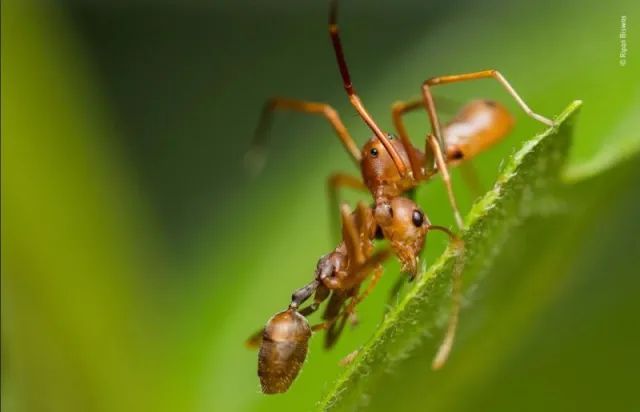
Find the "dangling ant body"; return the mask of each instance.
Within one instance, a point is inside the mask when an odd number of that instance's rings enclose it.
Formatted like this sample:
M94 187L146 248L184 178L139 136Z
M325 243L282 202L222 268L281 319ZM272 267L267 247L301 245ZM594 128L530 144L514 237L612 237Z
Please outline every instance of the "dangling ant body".
M411 199L396 196L388 202L369 208L361 201L353 214L346 204L341 207L343 239L332 252L320 258L317 264L314 279L308 284L294 292L288 309L273 316L262 330L248 339L247 343L251 348L260 344L258 371L263 393L280 393L287 390L297 375L306 357L308 341L313 331L325 330L325 349L334 345L348 320L354 316L356 307L373 289L382 275L381 263L389 257L392 251L399 258L405 271L415 276L417 257L424 245L427 233L432 230L444 231L454 241L459 249L458 258L462 258L462 242L446 228L431 225L424 213ZM310 327L305 317L317 311L321 303L327 300L327 304L322 316L323 322ZM390 249L384 249L374 252L373 241L377 238L390 240ZM454 275L457 286L463 265L458 263ZM300 306L313 295L313 303L305 307ZM366 290L360 292L360 287L370 277ZM454 291L458 295L458 286Z
M355 213L351 213L347 204L341 207L343 230L343 239L333 251L318 260L313 281L293 293L288 309L273 316L263 330L252 336L246 343L250 346L260 345L258 361L258 372L263 392L268 394L285 392L296 377L306 357L308 341L312 331L326 330L325 347L329 348L335 343L347 320L354 312L356 305L365 297L367 292L360 294L359 290L362 283L374 272L374 275L367 290L371 290L381 275L380 263L388 257L390 251L384 250L373 254L373 240L376 230L370 209L360 202ZM305 317L317 311L321 303L329 300L322 316L323 322L310 327ZM303 308L300 306L313 295L313 303Z
M422 84L422 100L394 103L391 114L399 137L383 132L368 113L353 86L344 55L337 25L337 1L331 0L329 20L329 31L345 90L352 105L375 135L359 150L336 111L327 104L280 98L269 99L263 110L251 153L255 156L264 149L264 139L274 110L290 110L324 116L330 123L353 160L360 169L362 180L343 174L335 174L329 179L330 197L337 203L336 190L340 187L367 189L375 200L371 209L360 203L353 215L346 206L341 206L342 224L342 241L334 251L319 260L313 281L294 293L288 309L273 316L264 329L246 341L251 346L261 344L258 367L263 393L279 393L287 390L297 375L306 357L308 341L313 331L326 330L325 347L332 346L357 305L374 287L382 272L380 264L391 255L389 250L373 253L372 241L376 236L388 240L394 253L401 261L403 270L412 277L416 276L418 256L423 247L426 234L429 230L440 230L448 235L457 255L453 270L452 307L445 337L431 365L436 370L445 363L453 343L459 313L464 244L461 239L444 227L431 225L420 208L403 195L439 172L442 176L457 226L462 230L463 222L452 190L448 167L470 159L502 139L513 127L513 118L503 106L493 101L478 100L467 103L452 121L441 127L437 116L431 86L484 78L494 78L506 89L529 116L547 125L553 125L552 121L533 112L498 71L490 70L458 75L431 78ZM431 133L427 134L424 153L412 145L402 121L403 114L425 107L431 126ZM305 317L318 310L320 303L329 299L321 324L310 327ZM371 275L371 280L366 290L359 294L360 285ZM303 308L299 306L313 295L315 302Z

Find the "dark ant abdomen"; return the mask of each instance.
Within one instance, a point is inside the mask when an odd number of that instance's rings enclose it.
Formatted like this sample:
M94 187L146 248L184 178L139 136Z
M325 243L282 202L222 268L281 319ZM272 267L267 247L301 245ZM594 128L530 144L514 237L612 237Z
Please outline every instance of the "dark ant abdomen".
M289 309L273 316L266 325L259 353L258 372L263 393L268 394L282 393L288 390L291 384L298 374L305 360L308 348L308 341L311 335L311 330L305 317L293 310Z

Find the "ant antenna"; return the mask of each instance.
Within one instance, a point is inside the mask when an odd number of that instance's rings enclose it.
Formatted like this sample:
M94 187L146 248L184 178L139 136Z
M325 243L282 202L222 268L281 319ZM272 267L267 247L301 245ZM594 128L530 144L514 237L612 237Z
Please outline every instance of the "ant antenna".
M352 82L344 54L339 34L339 30L337 22L337 0L330 0L329 27L329 31L335 53L336 58L343 81L343 85L351 103L367 125L374 133L383 145L392 158L401 176L405 176L407 171L405 164L398 153L367 111L356 92Z

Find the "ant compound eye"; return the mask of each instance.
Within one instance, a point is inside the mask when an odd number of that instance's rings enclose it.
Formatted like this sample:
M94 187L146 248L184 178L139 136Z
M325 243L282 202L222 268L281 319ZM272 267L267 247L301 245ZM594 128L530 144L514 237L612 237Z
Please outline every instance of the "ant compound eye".
M388 139L391 140L395 139L396 136L394 134L390 133L387 136Z
M373 157L377 157L378 153L378 150L376 148L372 148L370 151L371 156Z
M424 215L422 211L418 210L414 210L412 216L412 221L415 226L418 227L422 226L424 222Z

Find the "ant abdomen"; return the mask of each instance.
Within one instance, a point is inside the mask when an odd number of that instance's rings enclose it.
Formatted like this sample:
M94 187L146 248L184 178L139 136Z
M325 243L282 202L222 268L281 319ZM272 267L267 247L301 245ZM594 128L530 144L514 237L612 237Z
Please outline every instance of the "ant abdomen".
M259 353L258 372L263 393L267 394L282 393L288 390L291 384L298 374L305 360L308 347L308 341L311 335L311 329L306 318L293 309L288 309L273 316L268 322L264 330L262 342Z
M494 101L488 100L474 100L464 106L454 119L447 124L442 130L447 148L447 159L452 163L461 160L466 160L473 157L499 141L510 131L514 123L514 119L504 106Z

